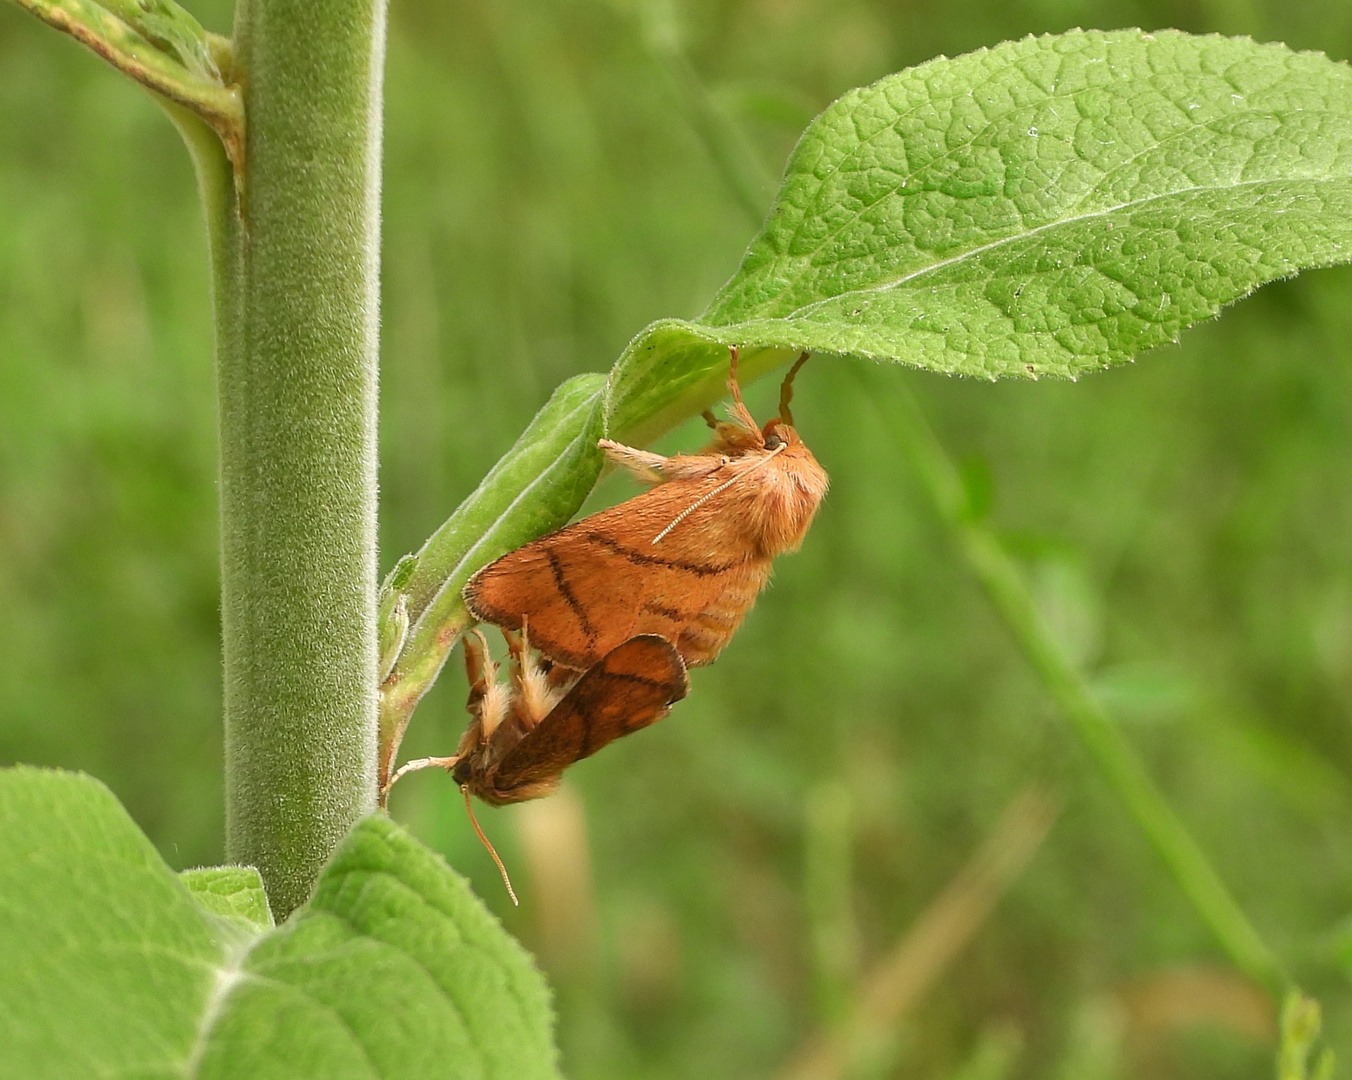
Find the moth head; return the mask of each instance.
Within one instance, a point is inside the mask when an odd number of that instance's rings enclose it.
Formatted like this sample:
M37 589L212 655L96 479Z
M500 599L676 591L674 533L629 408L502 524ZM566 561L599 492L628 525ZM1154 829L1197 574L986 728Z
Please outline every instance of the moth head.
M794 378L810 356L804 351L790 369L781 385L779 416L768 421L762 429L758 427L743 401L737 376L738 349L733 345L730 349L730 365L728 387L733 400L730 421L718 422L707 409L704 416L715 432L714 449L740 454L755 450L776 450L802 444L794 430L790 404L792 399Z
M776 417L767 422L761 434L762 444L765 450L774 451L785 448L801 445L801 440L792 426L781 418Z

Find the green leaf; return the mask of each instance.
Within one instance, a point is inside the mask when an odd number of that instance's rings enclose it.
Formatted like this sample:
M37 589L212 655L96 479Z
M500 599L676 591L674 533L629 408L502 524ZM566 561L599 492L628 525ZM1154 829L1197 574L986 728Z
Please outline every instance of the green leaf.
M227 948L215 920L203 911L105 787L88 777L18 767L0 772L0 1075L61 1079L97 1075L170 1076L186 1061Z
M607 378L599 417L578 406L564 419L556 402L595 383L567 383L478 489L425 546L409 597L414 622L382 705L382 761L387 763L412 711L468 619L458 592L472 573L496 556L569 520L598 474L600 458L579 432L643 446L725 395L729 345L741 348L741 379L747 383L804 351L900 362L937 371L987 377L1079 376L1166 342L1266 281L1352 258L1352 69L1317 55L1244 40L1166 33L1072 31L927 63L846 94L811 124L791 157L778 199L735 275L699 321L668 319L651 324L631 341Z
M1164 33L1071 31L925 64L845 95L812 124L796 148L768 223L701 321L747 343L899 361L939 371L985 376L1054 374L1075 377L1166 342L1267 281L1352 256L1352 69L1321 56L1245 40Z
M724 395L729 345L740 346L745 382L806 351L902 362L939 371L985 376L1080 375L1168 341L1266 281L1352 258L1352 70L1321 55L1215 36L1071 31L930 62L846 94L811 124L793 153L775 205L738 271L699 321L661 320L631 341L606 382L605 431L610 437L643 445Z
M383 817L365 818L340 845L308 904L280 928L265 930L256 920L256 874L228 867L173 874L107 789L86 776L20 767L0 772L0 1075L36 1080L91 1076L154 1078L427 1078L454 1075L521 1080L557 1077L547 989L529 958L440 859Z
M194 16L171 0L100 0L100 6L122 21L148 42L171 57L198 79L221 82L222 77L211 38Z
M70 35L117 68L169 101L192 111L220 136L236 169L240 168L244 138L244 106L240 88L231 81L232 50L229 40L205 31L195 18L172 0L15 0L18 4L55 28Z
M309 1077L444 1077L452 1068L460 1075L523 1080L556 1077L549 1002L543 981L525 953L443 862L382 816L364 820L336 852L306 906L294 918L256 944L241 966L241 976L221 1003L202 1050L201 1077L295 1077L302 1062Z
M228 919L239 919L256 932L262 932L272 928L274 924L261 877L256 868L241 866L220 866L190 869L180 872L179 878L189 889L199 904L208 911Z

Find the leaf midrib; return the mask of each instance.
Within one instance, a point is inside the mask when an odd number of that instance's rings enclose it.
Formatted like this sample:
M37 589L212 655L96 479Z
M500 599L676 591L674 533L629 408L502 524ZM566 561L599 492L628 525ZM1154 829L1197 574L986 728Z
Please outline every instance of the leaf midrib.
M267 933L260 933L256 938L241 945L224 958L225 964L214 966L215 980L206 1000L193 1044L183 1066L184 1080L195 1080L203 1058L218 1020L222 1014L234 988L252 977L250 973L244 972L244 965L255 946L265 938Z
M926 162L924 166L913 167L904 174L899 174L899 180L881 196L842 220L813 250L819 250L858 221L860 217L885 197L896 194L909 181L918 177L922 169L929 170L936 164L953 159L957 155L978 144L982 138L988 136L999 123L1008 119L1022 108L1029 108L1025 105L1005 110L987 119L985 125L967 139L945 149L944 153ZM904 111L898 112L893 120L868 137L860 137L839 160L835 162L827 173L820 177L812 196L811 205L815 205L823 189L830 178L841 174L849 163L856 160L861 152L889 132L893 132L898 124L914 115L926 107L934 104L933 100L924 100L916 103ZM1148 154L1155 153L1173 141L1194 134L1220 117L1201 123L1182 112L1183 118L1188 121L1188 125L1145 148L1102 174L1076 205L1081 206L1101 190L1106 182ZM850 290L796 310L787 315L767 317L786 319L797 317L801 312L819 304L827 303L840 297L869 292L880 292L904 283L908 279L902 278L892 283L867 289ZM1088 87L1062 92L1060 86L1060 73L1052 80L1054 87L1037 107L1056 102L1073 103L1077 96L1093 88ZM1012 240L1034 235L1042 229L1073 221L1085 220L1093 214L1067 218L1060 218L1004 239ZM972 249L943 262L925 267L913 272L910 276L918 276L930 270L941 268L970 254L977 254L990 249L998 242ZM805 208L800 218L787 238L786 249L801 237L802 230L810 220L821 220ZM1225 114L1226 118L1245 116L1281 116L1280 112L1249 107ZM1176 189L1166 195L1184 194L1200 190L1221 190L1227 185L1200 185L1190 188ZM1105 213L1114 212L1134 204L1126 203L1115 207L1105 208L1098 212ZM1235 94L1240 94L1248 107L1248 95L1229 82ZM1020 64L1013 63L1006 66L1024 74ZM1176 105L1162 90L1156 90L1164 100ZM1104 35L1097 40L1106 41L1115 35ZM749 319L739 319L735 322L748 322L766 315ZM1015 205L1015 210L1022 220L1023 215ZM1225 82L1224 76L1215 76ZM1143 40L1142 35L1138 35L1137 40ZM1064 55L1060 66L1064 67ZM776 259L776 263L786 260ZM1012 200L1005 200L1012 205Z
M1003 237L979 247L967 249L951 257L910 272L896 279L870 287L847 290L800 307L786 314L777 316L756 316L721 325L727 326L764 321L787 321L805 317L813 311L852 296L876 295L897 289L925 276L936 273L970 258L974 258L1005 245L1022 242L1043 232L1097 218L1106 217L1128 210L1147 207L1150 203L1206 192L1232 191L1244 188L1288 183L1292 180L1270 178L1227 185L1199 185L1103 208L1090 213L1057 219L1019 234ZM1321 184L1352 181L1351 176L1317 180L1302 179L1302 183Z

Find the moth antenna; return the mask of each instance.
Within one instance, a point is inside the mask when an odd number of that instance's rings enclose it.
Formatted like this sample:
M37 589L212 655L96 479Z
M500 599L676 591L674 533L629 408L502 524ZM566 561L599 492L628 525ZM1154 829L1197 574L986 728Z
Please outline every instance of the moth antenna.
M387 795L392 786L405 774L434 766L445 768L448 772L452 770L459 760L458 755L449 757L428 757L417 759L411 759L395 771L381 791L382 796Z
M493 846L483 831L479 824L472 808L471 795L468 785L461 785L460 789L464 798L468 815L476 834L496 865L499 871L505 886L514 906L519 906L519 900L514 890L504 864Z
M730 371L728 383L728 387L734 403L733 415L750 431L759 436L760 429L744 403L737 375L739 356L739 350L737 346L729 346L730 356Z
M811 355L808 351L804 351L788 372L781 386L780 393L780 420L792 428L793 422L790 406L793 395L793 384L795 376Z
M762 459L705 494L676 516L651 542L654 546L667 535L682 521L703 504L735 483L743 479L765 464L774 456L783 450L787 444L783 443L770 451Z

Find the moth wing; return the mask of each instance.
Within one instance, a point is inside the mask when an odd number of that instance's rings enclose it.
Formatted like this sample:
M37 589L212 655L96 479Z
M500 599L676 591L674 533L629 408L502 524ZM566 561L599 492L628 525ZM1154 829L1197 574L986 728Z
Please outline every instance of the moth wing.
M630 636L633 619L623 604L609 601L610 590L623 597L639 587L635 574L627 565L613 565L610 554L586 540L585 532L602 517L615 515L616 507L520 547L478 571L465 586L464 595L468 608L477 619L511 630L521 630L525 618L531 646L550 659L576 669L588 669Z
M712 500L658 542L653 541L699 498L702 489L698 483L672 481L508 553L470 578L464 596L475 618L517 631L526 618L532 646L555 662L587 670L625 641L639 634L655 634L674 642L687 665L710 663L734 632L769 575L770 561L751 552L733 517ZM710 475L709 484L718 482L721 470Z
M666 717L672 705L686 696L690 687L684 663L670 642L652 635L641 635L622 643L587 671L542 721L502 758L495 771L494 788L504 792L554 778L568 766L592 754L614 740Z

